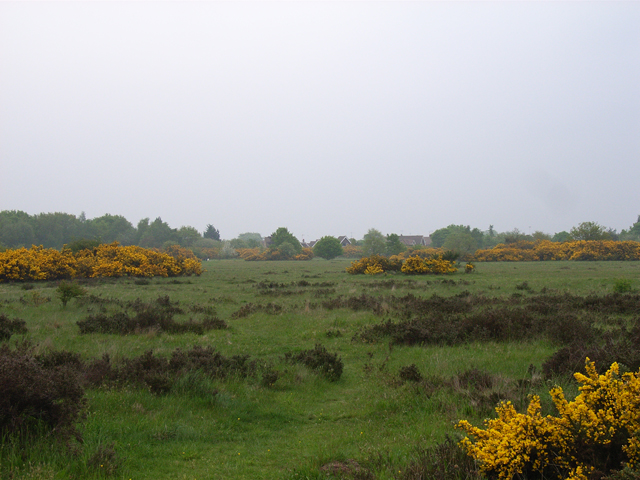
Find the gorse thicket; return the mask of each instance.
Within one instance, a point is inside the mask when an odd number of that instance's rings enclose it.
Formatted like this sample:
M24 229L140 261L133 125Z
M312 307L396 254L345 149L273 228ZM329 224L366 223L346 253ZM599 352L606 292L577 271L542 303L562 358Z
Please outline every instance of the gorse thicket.
M394 255L389 258L379 255L373 255L368 257L364 257L354 262L346 269L347 273L354 274L367 274L372 275L395 271L400 271L406 274L445 274L458 272L453 260L448 260L443 258L442 254L434 254L433 256L424 258L418 255L404 259L402 255Z
M538 261L571 260L577 261L614 260L618 261L631 260L640 260L640 242L632 241L622 241L604 240L556 242L545 240L535 242L522 240L513 243L505 244L500 244L490 249L476 251L473 255L473 259L478 262L487 261Z
M115 242L110 244L103 244L91 249L85 249L75 253L66 248L61 251L35 246L30 248L10 249L0 253L0 281L28 281L104 277L121 277L125 276L140 277L171 277L187 275L199 275L203 272L201 264L191 251L174 245L165 253L156 250L135 246L122 246Z
M635 468L640 460L640 372L619 374L619 364L613 363L608 371L601 376L597 372L594 363L586 360L586 375L576 372L575 377L580 384L580 394L572 401L566 401L562 388L557 386L549 390L559 416L542 416L540 399L537 395L532 396L526 413L518 413L510 402L501 403L496 409L499 418L485 420L484 428L476 427L464 420L456 425L470 436L463 439L461 443L466 452L478 461L481 469L489 478L508 479L512 478L586 480L592 475L602 476L626 466Z

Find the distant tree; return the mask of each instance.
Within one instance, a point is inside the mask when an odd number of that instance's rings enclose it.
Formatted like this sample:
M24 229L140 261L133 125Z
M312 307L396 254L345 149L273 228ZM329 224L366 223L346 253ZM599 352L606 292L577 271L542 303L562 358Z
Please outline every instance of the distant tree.
M622 230L620 234L620 240L627 240L640 241L640 214L637 220L628 230Z
M183 226L178 230L179 244L184 247L190 247L198 240L202 238L202 237L196 228L189 226Z
M446 228L441 228L436 230L430 235L433 247L438 248L443 246L446 240L447 236L451 233L449 227L444 227Z
M209 224L208 224L205 231L203 235L204 238L206 238L214 240L220 240L220 235L219 230L215 229L213 225Z
M139 245L148 248L163 248L163 246L178 243L179 237L176 229L173 229L159 217L158 217L146 227L139 240Z
M470 232L459 230L448 235L443 246L445 249L462 254L473 253L478 248L478 244Z
M229 241L229 242L231 246L235 249L242 249L249 248L247 244L244 240L237 238L235 238Z
M259 233L247 232L245 233L239 234L237 238L245 243L246 248L256 248L262 246L262 237Z
M279 227L271 236L271 243L270 248L276 248L280 247L283 243L287 243L291 244L294 249L296 255L302 252L302 246L296 237L288 231L288 229L284 227Z
M46 248L60 248L65 244L72 242L74 239L79 238L80 223L74 215L57 212L55 213L43 213L36 215L34 219L35 243Z
M573 240L608 240L612 238L611 233L606 230L607 229L596 222L583 222L576 227L574 227L569 231L570 235Z
M133 226L125 217L118 215L105 214L105 215L88 220L81 224L82 234L82 238L96 239L100 239L102 243L110 243L117 241L123 245L133 245L137 240L137 234L136 230Z
M367 234L365 234L363 243L362 247L364 256L379 255L384 255L386 250L386 240L382 233L375 229L370 229Z
M563 231L555 233L551 240L554 242L566 242L571 240L571 235L568 233L570 232Z
M386 255L390 256L397 255L402 252L406 250L406 246L400 241L400 237L396 234L388 234L386 237Z
M532 234L532 238L535 240L551 240L552 236L548 234L541 231L536 231Z
M478 248L482 248L484 245L484 236L485 238L484 232L477 228L472 228L469 232L471 236L472 236L476 243L476 249ZM468 225L466 228L469 229Z
M519 241L528 240L532 239L518 229L514 228L513 230L509 232L505 232L505 243L508 244L515 243Z
M343 250L342 246L337 238L332 236L324 236L314 245L313 249L314 255L325 259L330 260L339 256L343 254Z
M149 223L150 221L148 217L140 220L137 225L136 230L136 236L134 244L139 245L140 245L140 240L141 238L149 227Z
M235 250L231 245L229 241L225 241L224 243L223 241L222 247L220 251L219 258L224 259L228 259L233 258L237 256L237 252Z
M66 248L70 250L74 253L87 249L88 250L92 250L100 245L100 241L96 239L81 239L70 243L66 245Z
M484 233L477 228L471 229L470 226L452 224L446 227L436 230L431 234L432 246L437 248L444 246L446 241L449 236L456 233L461 234L465 233L470 235L474 238L476 247L479 248L484 244Z
M488 236L491 238L493 238L495 235L494 225L490 225L488 231Z
M21 219L0 224L0 243L10 248L26 247L27 248L35 243L35 235L33 227L25 220Z
M286 241L279 244L277 248L279 251L283 259L291 259L298 253L294 245L290 241Z

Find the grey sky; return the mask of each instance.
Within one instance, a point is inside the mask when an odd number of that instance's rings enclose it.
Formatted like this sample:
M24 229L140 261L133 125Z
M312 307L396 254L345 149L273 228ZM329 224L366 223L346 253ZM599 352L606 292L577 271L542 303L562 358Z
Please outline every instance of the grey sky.
M123 215L135 224L142 218L160 216L172 226L190 225L202 230L210 222L228 239L248 230L267 235L282 225L307 240L329 234L361 237L371 227L386 233L426 234L452 223L487 229L557 232L590 220L620 230L634 224L640 211L640 2L361 2L0 2L0 210L15 209L35 213L60 211L93 218L107 213Z

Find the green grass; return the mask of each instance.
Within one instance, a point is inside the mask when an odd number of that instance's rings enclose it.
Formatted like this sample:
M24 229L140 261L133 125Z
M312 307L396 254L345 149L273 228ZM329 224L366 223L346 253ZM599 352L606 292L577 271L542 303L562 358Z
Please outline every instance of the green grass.
M102 478L108 466L89 468L88 463L100 446L113 445L119 465L113 478L134 479L204 479L319 478L319 467L328 461L354 459L372 469L378 479L390 479L405 466L417 446L437 444L448 435L457 435L452 426L460 417L477 421L491 412L489 406L479 405L465 389L445 387L424 393L411 384L398 382L398 370L414 363L424 377L447 379L473 367L504 378L506 382L527 378L530 364L538 368L558 347L540 338L524 343L475 342L451 347L390 346L386 341L368 344L351 340L362 327L382 320L371 312L322 308L322 301L342 295L404 296L410 293L420 297L456 295L464 291L494 297L537 294L540 290L602 295L612 293L621 277L637 289L640 267L638 262L579 262L479 263L471 275L409 277L400 274L374 277L346 275L347 260L296 262L249 262L237 261L205 261L206 272L200 278L154 279L147 285L137 285L133 279L82 281L89 295L126 301L138 298L149 302L165 294L184 305L214 305L218 316L229 324L229 330L212 330L203 335L148 332L125 336L100 334L80 335L76 323L99 308L73 298L64 309L55 292L57 283L34 283L34 289L24 290L21 284L0 284L0 313L27 321L28 339L37 345L36 350L66 349L78 352L87 360L108 353L113 359L130 358L150 350L165 356L176 348L188 349L195 345L212 346L225 355L247 354L281 373L274 386L263 386L259 378L215 381L197 377L183 380L171 393L160 397L136 388L87 390L88 416L81 426L84 442L81 453L74 457L65 448L43 440L34 448L19 451L4 438L0 458L0 474L13 470L14 478ZM312 348L319 343L342 357L345 372L337 382L330 382L304 367L283 362L284 354ZM282 314L258 312L239 319L231 316L249 302L260 306L270 302L282 306ZM285 295L264 295L257 286L261 282L286 283ZM548 384L516 392L523 403L532 391L544 393ZM188 313L176 317L183 321L198 314ZM22 342L22 336L13 336L10 343ZM527 281L528 290L515 288ZM316 297L318 289L332 290ZM299 281L309 282L311 286L298 286Z

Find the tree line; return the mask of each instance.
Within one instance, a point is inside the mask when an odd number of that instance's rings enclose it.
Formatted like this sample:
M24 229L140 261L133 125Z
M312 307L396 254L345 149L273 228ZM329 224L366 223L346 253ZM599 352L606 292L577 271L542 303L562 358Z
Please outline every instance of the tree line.
M148 218L141 219L136 226L123 216L107 214L89 220L84 213L77 217L72 214L56 212L31 215L22 211L6 211L0 211L0 246L6 248L19 248L34 245L59 249L65 245L71 246L77 243L111 243L116 241L125 246L136 245L148 248L161 248L174 244L189 247L202 240L220 241L219 231L209 224L202 235L195 227L187 226L172 228L159 217L152 221Z
M172 228L159 217L152 221L148 218L141 219L135 226L123 216L107 214L88 220L83 212L80 216L59 212L30 215L24 211L0 211L0 249L28 247L32 245L60 249L65 245L72 249L79 249L116 241L125 246L134 245L149 248L165 249L175 244L191 249L201 258L230 258L236 256L238 250L262 248L264 238L258 233L248 232L228 241L222 241L219 230L209 224L202 233L192 226ZM538 231L527 234L516 229L505 232L496 232L492 225L486 230L463 225L451 225L436 230L430 235L431 247L454 251L463 254L494 247L499 244L508 244L523 241L550 240L556 242L563 242L575 240L629 240L640 241L640 214L637 221L628 229L618 232L594 222L584 222L566 231L558 232L553 235ZM370 229L361 240L350 239L352 245L361 247L364 255L379 254L390 256L401 253L405 248L397 234L384 235L376 229ZM272 245L279 248L287 258L301 253L301 243L285 228L281 228L272 234ZM323 237L319 250L324 258L336 256L340 251L334 237Z

